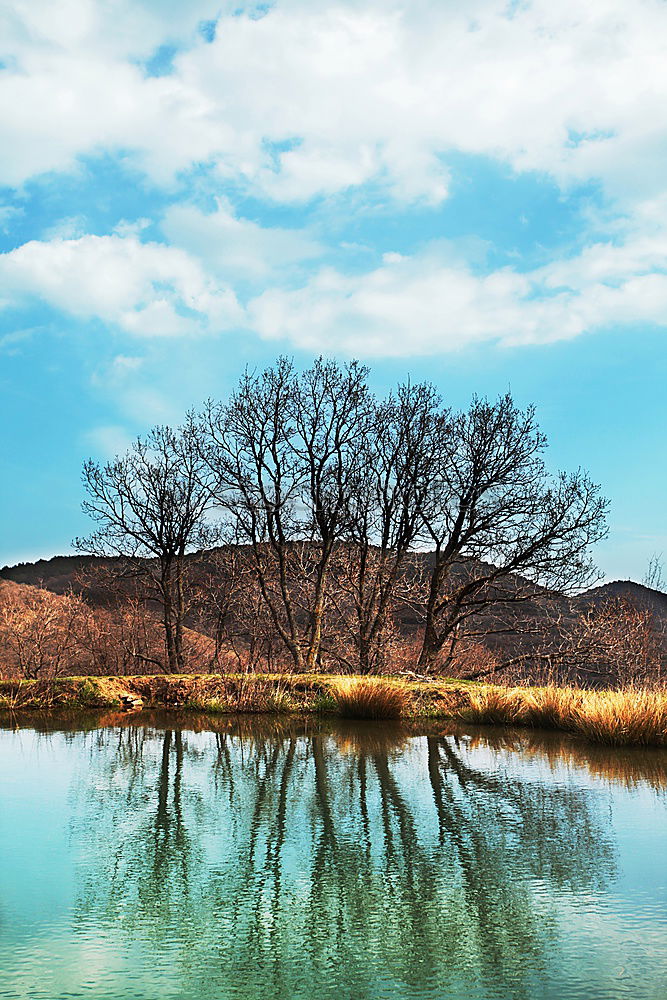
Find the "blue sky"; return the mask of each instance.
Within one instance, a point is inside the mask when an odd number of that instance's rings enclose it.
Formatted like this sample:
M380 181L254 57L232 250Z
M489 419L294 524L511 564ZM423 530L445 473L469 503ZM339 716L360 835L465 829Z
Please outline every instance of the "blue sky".
M536 402L552 469L586 467L611 499L610 534L595 555L606 578L642 578L651 554L667 552L665 430L667 287L667 73L664 55L667 5L659 0L501 2L496 0L343 0L332 4L289 0L268 4L107 0L10 0L0 8L0 434L4 488L0 494L0 564L70 552L70 539L88 529L80 509L82 460L110 457L155 422L178 422L188 407L228 392L246 364L263 365L284 352L306 365L318 353L367 360L379 391L407 376L432 379L450 403L463 406L474 392L493 396L510 388L521 405Z

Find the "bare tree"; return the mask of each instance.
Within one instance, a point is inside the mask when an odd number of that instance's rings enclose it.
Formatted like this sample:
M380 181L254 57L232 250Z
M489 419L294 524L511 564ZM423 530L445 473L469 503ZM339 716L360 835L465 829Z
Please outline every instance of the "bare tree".
M518 682L527 683L544 680L588 686L612 686L633 683L662 683L667 654L665 636L653 612L647 607L636 607L625 596L607 598L598 603L582 598L547 608L539 623L543 633L541 641L531 651L496 664L493 671L475 669L470 676L475 677L502 671L505 677L509 669Z
M197 628L214 640L208 668L210 672L220 670L229 654L236 659L238 665L247 668L256 665L267 623L256 582L253 559L246 547L231 543L202 554L195 569L196 581L193 588L192 614Z
M320 360L299 376L290 361L282 359L259 375L246 372L229 404L209 405L201 423L207 443L203 451L216 480L215 495L238 542L247 545L252 553L258 586L276 630L289 652L297 670L313 669L319 658L330 563L336 544L344 537L350 505L350 492L359 477L364 434L372 411L366 381L367 370L355 362L345 366Z
M110 568L147 583L146 595L161 607L168 670L184 670L184 622L197 620L212 637L210 668L218 667L226 647L249 665L265 654L274 663L278 646L297 670L313 670L326 655L364 672L387 668L387 658L403 646L402 619L425 630L418 665L425 672L452 655L464 635L468 644L516 627L515 607L582 588L596 578L588 548L605 534L606 503L585 472L550 477L542 460L546 442L536 423L534 409L518 410L509 394L492 403L475 398L466 413L451 413L430 384L404 385L380 402L368 390L368 370L355 361L345 365L320 359L302 373L284 357L261 373L246 372L228 402L210 404L182 430L157 427L124 456L102 466L92 460L84 465L85 509L98 524L91 537L75 542L81 551L116 558ZM217 554L187 563L187 554L210 545L223 529L227 543ZM224 523L214 529L208 517L214 506Z
M276 630L290 653L297 669L304 669L303 641L293 594L291 566L294 545L303 537L303 514L299 505L305 474L293 445L296 429L292 420L296 378L293 363L281 358L275 366L258 375L246 372L228 404L209 404L202 420L205 459L213 477L215 497L239 543L249 545L253 558L257 581Z
M90 459L84 464L83 481L88 498L82 507L99 526L88 538L74 540L76 549L93 555L122 557L118 570L141 576L149 584L149 592L161 605L167 665L170 672L183 671L183 630L186 607L185 584L185 556L189 551L210 544L214 533L206 517L211 501L211 472L202 460L193 425L175 431L161 425L135 441L130 451L103 466Z
M362 456L362 471L349 499L350 511L348 537L351 550L347 552L337 584L348 594L354 610L358 667L363 674L382 666L387 629L392 630L392 614L399 584L407 582L403 574L408 553L418 538L435 468L437 442L441 435L440 425L448 420L447 415L438 412L439 398L432 386L425 384L400 386L397 393L376 406L373 426L365 438Z
M475 398L467 412L452 417L438 446L440 463L422 511L426 539L434 546L433 565L425 610L425 630L419 665L422 670L430 670L445 648L451 653L460 634L490 608L530 600L545 589L569 594L588 585L598 577L590 558L589 546L606 535L606 504L597 486L581 471L549 477L541 456L547 443L536 424L534 408L519 410L508 393L493 403Z
M663 590L665 583L663 576L664 568L662 553L654 553L649 559L646 572L642 581L645 586L651 589L661 591Z
M584 608L564 631L558 658L571 675L583 675L584 681L622 684L632 682L660 682L667 651L653 614L648 608L638 608L625 598L609 598L600 605Z
M344 538L349 526L350 497L364 473L365 445L373 424L374 408L366 382L368 370L355 362L343 367L334 362L320 359L299 379L294 417L297 434L295 445L299 459L306 472L302 502L308 514L307 530L309 539L317 548L313 599L309 613L309 636L306 665L309 670L316 665L320 651L330 565L335 546Z

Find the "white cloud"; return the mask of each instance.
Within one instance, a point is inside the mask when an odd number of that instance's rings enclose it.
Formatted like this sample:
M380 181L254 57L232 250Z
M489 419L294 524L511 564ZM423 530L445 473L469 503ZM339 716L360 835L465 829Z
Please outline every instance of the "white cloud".
M481 342L497 342L508 346L568 339L599 327L640 322L667 326L667 238L656 237L652 242L640 237L621 246L598 244L566 262L557 262L523 274L508 267L483 275L472 272L464 263L455 264L432 250L412 258L387 253L381 266L363 275L346 276L332 269L323 269L303 287L295 290L270 289L253 300L247 308L251 325L266 339L285 339L306 350L334 349L361 356L400 356L443 353Z
M207 267L214 272L241 278L260 279L322 256L324 249L318 242L307 234L295 230L263 227L251 220L237 218L227 200L219 197L215 211L207 214L190 204L173 205L166 212L161 228L169 240L206 263Z
M38 298L51 306L82 319L94 317L131 333L143 336L172 336L227 328L238 323L244 316L233 291L208 277L200 264L181 249L154 243L141 243L134 237L88 235L77 239L57 239L49 241L32 241L0 256L0 304L14 304L24 299Z
M336 5L280 0L262 17L233 14L233 4L224 5L214 42L207 44L196 30L198 21L219 12L207 3L158 5L119 0L109 5L89 0L66 0L66 6L43 0L15 0L3 14L4 63L0 91L3 109L0 144L13 153L1 161L0 181L16 185L38 172L69 167L78 155L105 150L130 152L158 183L169 183L179 171L204 163L263 196L292 202L372 182L381 183L398 200L438 202L447 195L446 155L452 150L495 157L518 169L546 171L562 184L598 178L611 196L627 199L630 189L644 197L664 189L664 158L667 147L665 39L667 32L667 5L659 0L542 0L510 5L504 0L475 0L469 3L380 0L340 0ZM173 74L149 79L140 64L158 45L178 41Z
M49 241L55 239L73 239L86 235L88 224L84 215L74 215L65 217L59 219L57 223L45 229L41 235L43 240Z
M471 268L469 247L436 240L415 256L386 252L380 265L365 273L346 274L332 267L323 267L297 284L283 285L276 258L291 258L293 263L315 251L306 237L283 230L273 232L234 218L222 204L212 217L192 209L174 210L171 222L192 251L138 240L135 236L87 236L71 240L33 241L0 256L0 304L9 305L36 298L75 317L96 319L139 337L179 336L239 327L308 350L332 349L355 355L374 356L443 353L486 341L510 345L550 342L575 337L589 330L619 324L667 324L667 228L659 214L626 232L617 243L598 242L571 258L523 272L508 266L484 273L479 263ZM227 275L267 275L268 288L242 306L227 282ZM106 375L119 382L141 365L140 358L118 355ZM237 233L237 242L217 241L214 237L225 232Z
M131 381L137 372L141 370L145 360L139 356L119 354L113 357L110 362L105 363L91 375L91 383L97 387L110 387L116 390L124 388L129 380Z

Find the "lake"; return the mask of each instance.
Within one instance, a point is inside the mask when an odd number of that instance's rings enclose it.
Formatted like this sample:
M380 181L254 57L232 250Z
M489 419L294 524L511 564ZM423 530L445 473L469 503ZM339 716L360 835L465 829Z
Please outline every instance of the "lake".
M223 1000L438 998L477 1000L516 998L663 1000L667 995L667 753L606 751L544 734L442 726L406 729L394 724L350 724L270 718L211 719L143 713L132 716L60 719L0 730L0 998L59 998Z

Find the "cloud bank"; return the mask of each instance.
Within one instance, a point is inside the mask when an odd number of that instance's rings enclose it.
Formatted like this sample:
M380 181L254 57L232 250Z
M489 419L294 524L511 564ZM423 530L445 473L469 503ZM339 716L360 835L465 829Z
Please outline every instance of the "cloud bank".
M0 13L0 145L12 153L0 159L0 183L19 192L37 178L77 172L86 158L110 156L168 198L149 239L140 228L70 235L64 220L57 235L42 234L0 254L0 303L13 307L37 299L69 316L97 320L128 335L156 337L243 330L300 347L379 356L448 351L487 341L510 345L550 342L616 323L665 324L667 292L666 68L667 4L658 0L562 2L345 0L324 4L290 0L264 5L82 0L14 0ZM408 254L379 251L363 269L346 261L337 236L320 223L281 224L274 213L353 198L366 209L429 212L453 197L450 162L454 154L485 158L514 172L548 177L566 197L583 184L599 191L604 213L545 263L482 267L462 255L455 261L427 240ZM14 209L0 207L8 226Z

